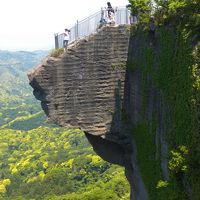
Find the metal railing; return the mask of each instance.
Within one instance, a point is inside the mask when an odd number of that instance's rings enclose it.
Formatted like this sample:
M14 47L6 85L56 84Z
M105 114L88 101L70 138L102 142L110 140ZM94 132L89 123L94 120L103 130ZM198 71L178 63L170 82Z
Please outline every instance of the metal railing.
M101 23L102 15L102 10L99 11L80 21L77 21L74 26L70 28L69 40L69 44L70 43L76 40L90 35L91 34L96 32ZM114 17L115 19L115 25L130 24L130 11L125 7L119 7L114 9L115 11ZM62 48L63 46L64 35L62 32L61 34L57 33L54 35L55 39L55 48Z

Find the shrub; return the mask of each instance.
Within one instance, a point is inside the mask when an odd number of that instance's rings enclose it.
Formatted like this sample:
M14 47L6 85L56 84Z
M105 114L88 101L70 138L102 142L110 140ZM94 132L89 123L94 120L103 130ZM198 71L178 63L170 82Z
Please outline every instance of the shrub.
M64 48L60 48L58 49L51 50L53 51L50 53L51 58L52 57L58 57L62 54L64 53Z

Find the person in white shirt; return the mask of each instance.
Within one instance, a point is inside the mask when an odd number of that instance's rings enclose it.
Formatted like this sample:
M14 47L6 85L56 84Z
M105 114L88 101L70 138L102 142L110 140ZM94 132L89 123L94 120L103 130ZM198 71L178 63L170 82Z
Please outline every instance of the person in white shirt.
M100 27L104 26L106 23L106 9L107 8L103 7L101 9L101 14Z
M114 25L115 23L115 17L113 12L109 12L108 15L107 19L107 23L110 25Z
M69 38L69 34L70 30L66 29L65 28L65 32L62 34L64 34L63 47L64 48L66 48L68 44Z

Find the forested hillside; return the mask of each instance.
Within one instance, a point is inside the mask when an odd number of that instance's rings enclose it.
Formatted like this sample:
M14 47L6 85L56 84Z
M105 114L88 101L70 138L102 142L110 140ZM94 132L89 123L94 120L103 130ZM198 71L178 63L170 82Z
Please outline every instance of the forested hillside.
M129 193L129 188L127 180L125 179L123 169L117 166L107 163L94 153L90 145L83 134L80 130L70 130L59 128L46 122L46 118L41 110L40 103L35 100L32 94L32 90L28 85L28 81L26 75L27 71L37 64L48 52L10 52L0 51L0 145L0 199L26 200L27 199L49 199L53 200L57 199L78 200L100 199L104 200L109 199L128 199Z
M40 112L40 105L32 96L32 92L28 84L28 81L26 73L29 70L34 66L41 61L41 60L47 53L46 51L26 52L14 52L0 51L0 125L3 125L3 127L20 129L27 130L30 128L25 126L35 127L42 124L42 120L44 123L44 115ZM26 125L24 125L22 121L28 120L31 118L35 118L35 114L40 116L40 122L36 120L36 121L30 123L26 123Z

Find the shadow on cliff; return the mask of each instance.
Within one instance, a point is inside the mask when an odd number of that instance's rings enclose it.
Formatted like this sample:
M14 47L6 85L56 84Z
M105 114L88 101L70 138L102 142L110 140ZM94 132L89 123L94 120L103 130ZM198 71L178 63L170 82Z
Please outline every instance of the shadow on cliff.
M105 136L105 139L97 136L90 135L86 133L87 138L92 145L97 154L109 162L120 165L125 167L125 174L130 184L131 188L130 200L148 200L148 194L141 176L139 168L137 162L137 151L136 145L132 136L130 132L132 125L141 118L140 113L141 115L141 85L142 73L139 67L134 69L134 73L130 73L129 67L128 65L134 55L136 60L143 53L141 46L146 46L142 43L146 43L151 46L155 45L154 37L147 33L147 38L145 42L141 35L138 40L130 37L128 50L127 65L125 76L125 83L123 89L120 79L117 83L115 89L115 106L112 117L112 122L110 130ZM131 30L135 32L137 30ZM121 91L124 91L123 95Z
M33 94L37 100L41 101L41 106L47 116L49 115L48 104L49 102L46 100L47 94L45 91L39 84L36 80L34 77L30 82L29 84L30 84L33 89L34 87Z
M131 187L130 198L132 200L146 200L148 199L146 190L139 171L136 160L136 151L134 147L132 138L130 134L130 118L124 113L128 111L130 101L129 103L130 97L129 99L130 94L129 81L128 71L126 71L125 80L125 85L123 97L122 99L121 94L122 85L119 79L115 89L115 107L112 118L112 122L110 132L106 134L104 138L86 133L85 134L87 138L93 147L94 151L105 160L111 163L120 165L125 168L125 173L126 177L129 182Z
M121 129L122 124L121 123L121 111L122 109L120 92L121 90L121 82L119 79L115 89L115 108L113 112L112 122L110 131L106 134L104 138L86 133L85 134L87 138L92 145L95 152L105 160L111 163L116 164L123 166L127 165L126 164L126 159L127 149L125 146L124 142L127 138L122 134Z
M94 151L105 160L113 164L117 164L125 167L126 175L130 183L132 176L133 168L131 164L131 159L133 152L133 148L131 136L129 132L130 127L129 126L130 122L128 116L126 116L125 112L128 108L130 103L129 100L130 93L129 82L128 77L129 79L128 73L126 68L125 81L125 85L122 89L122 84L120 78L117 82L114 93L115 105L114 109L112 113L112 119L110 131L106 133L104 137L96 136L85 132L86 137L93 147ZM124 94L120 91L124 90ZM130 48L130 42L129 44L129 50Z

